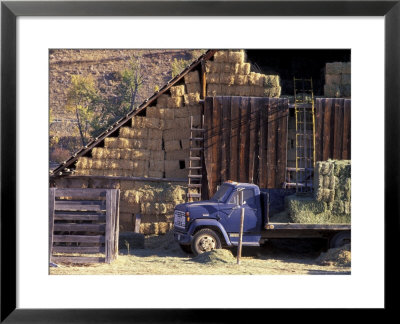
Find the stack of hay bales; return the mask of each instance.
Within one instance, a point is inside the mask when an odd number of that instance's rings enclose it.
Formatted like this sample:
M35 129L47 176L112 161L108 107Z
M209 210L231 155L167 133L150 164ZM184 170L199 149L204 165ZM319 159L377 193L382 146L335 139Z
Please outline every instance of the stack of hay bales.
M291 222L298 223L350 223L351 219L351 162L347 160L330 160L323 162L317 162L314 177L314 197L288 196L286 202Z
M206 61L207 96L218 96L222 95L231 96L244 96L267 97L280 97L281 91L279 76L275 75L265 75L260 73L252 72L250 64L245 62L245 53L242 49L238 51L225 50L214 53L214 61Z
M324 93L325 97L337 98L338 97L351 97L351 62L334 62L332 63L327 63L325 71L325 80Z

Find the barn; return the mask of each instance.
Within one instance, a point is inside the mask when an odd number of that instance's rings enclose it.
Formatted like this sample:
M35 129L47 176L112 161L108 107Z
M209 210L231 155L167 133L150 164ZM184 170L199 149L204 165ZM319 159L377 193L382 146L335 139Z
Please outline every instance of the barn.
M300 192L313 192L313 179L315 163L319 161L351 159L351 83L350 50L320 51L208 50L139 106L50 172L50 188L79 188L120 189L119 216L119 231L139 231L144 234L163 234L172 228L174 206L179 203L209 198L221 183L227 180L255 183L264 188L294 188ZM139 214L141 219L140 226L136 221Z

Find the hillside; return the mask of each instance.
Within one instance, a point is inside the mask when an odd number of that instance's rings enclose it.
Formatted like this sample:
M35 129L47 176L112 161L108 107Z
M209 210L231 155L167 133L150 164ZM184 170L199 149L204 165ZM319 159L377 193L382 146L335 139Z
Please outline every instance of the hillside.
M140 103L154 93L156 87L162 87L171 77L171 67L174 59L181 59L190 61L201 54L202 50L181 50L177 49L161 50L106 49L51 49L49 53L49 101L52 118L50 126L50 152L57 148L59 151L57 157L51 155L51 160L61 160L80 148L80 144L74 115L67 112L65 108L68 88L71 82L71 76L75 74L92 75L97 83L97 87L104 96L108 96L112 94L111 90L115 84L115 74L129 67L129 62L132 57L140 58L142 75L144 83L138 94L137 103Z

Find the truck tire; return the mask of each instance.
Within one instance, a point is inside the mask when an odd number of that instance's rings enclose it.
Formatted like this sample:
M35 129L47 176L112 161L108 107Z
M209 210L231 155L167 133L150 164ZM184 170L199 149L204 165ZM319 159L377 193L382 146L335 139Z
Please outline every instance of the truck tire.
M194 236L191 246L193 253L196 255L216 249L220 249L222 245L219 237L213 230L209 229L200 229Z
M350 232L346 231L342 231L344 232L339 232L334 235L333 236L330 240L330 245L329 243L330 248L338 248L350 243L351 243L351 237Z
M186 253L190 254L194 253L192 251L192 249L190 245L186 245L180 244L179 245L182 251Z

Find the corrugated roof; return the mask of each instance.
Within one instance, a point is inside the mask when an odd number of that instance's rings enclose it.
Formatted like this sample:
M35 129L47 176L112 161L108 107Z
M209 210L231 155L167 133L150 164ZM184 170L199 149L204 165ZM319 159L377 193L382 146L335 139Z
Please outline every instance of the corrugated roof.
M142 102L142 104L137 107L128 113L128 114L117 121L101 134L90 142L85 146L75 153L68 159L62 163L52 171L50 171L50 176L53 177L57 176L61 176L63 171L74 164L78 158L83 156L95 147L107 137L111 135L128 122L129 122L132 117L136 115L157 100L158 97L168 91L172 86L178 82L188 73L198 66L201 62L209 59L215 54L216 50L209 50L195 60L189 65L178 75L173 78L164 85L161 89L157 91L150 97Z

